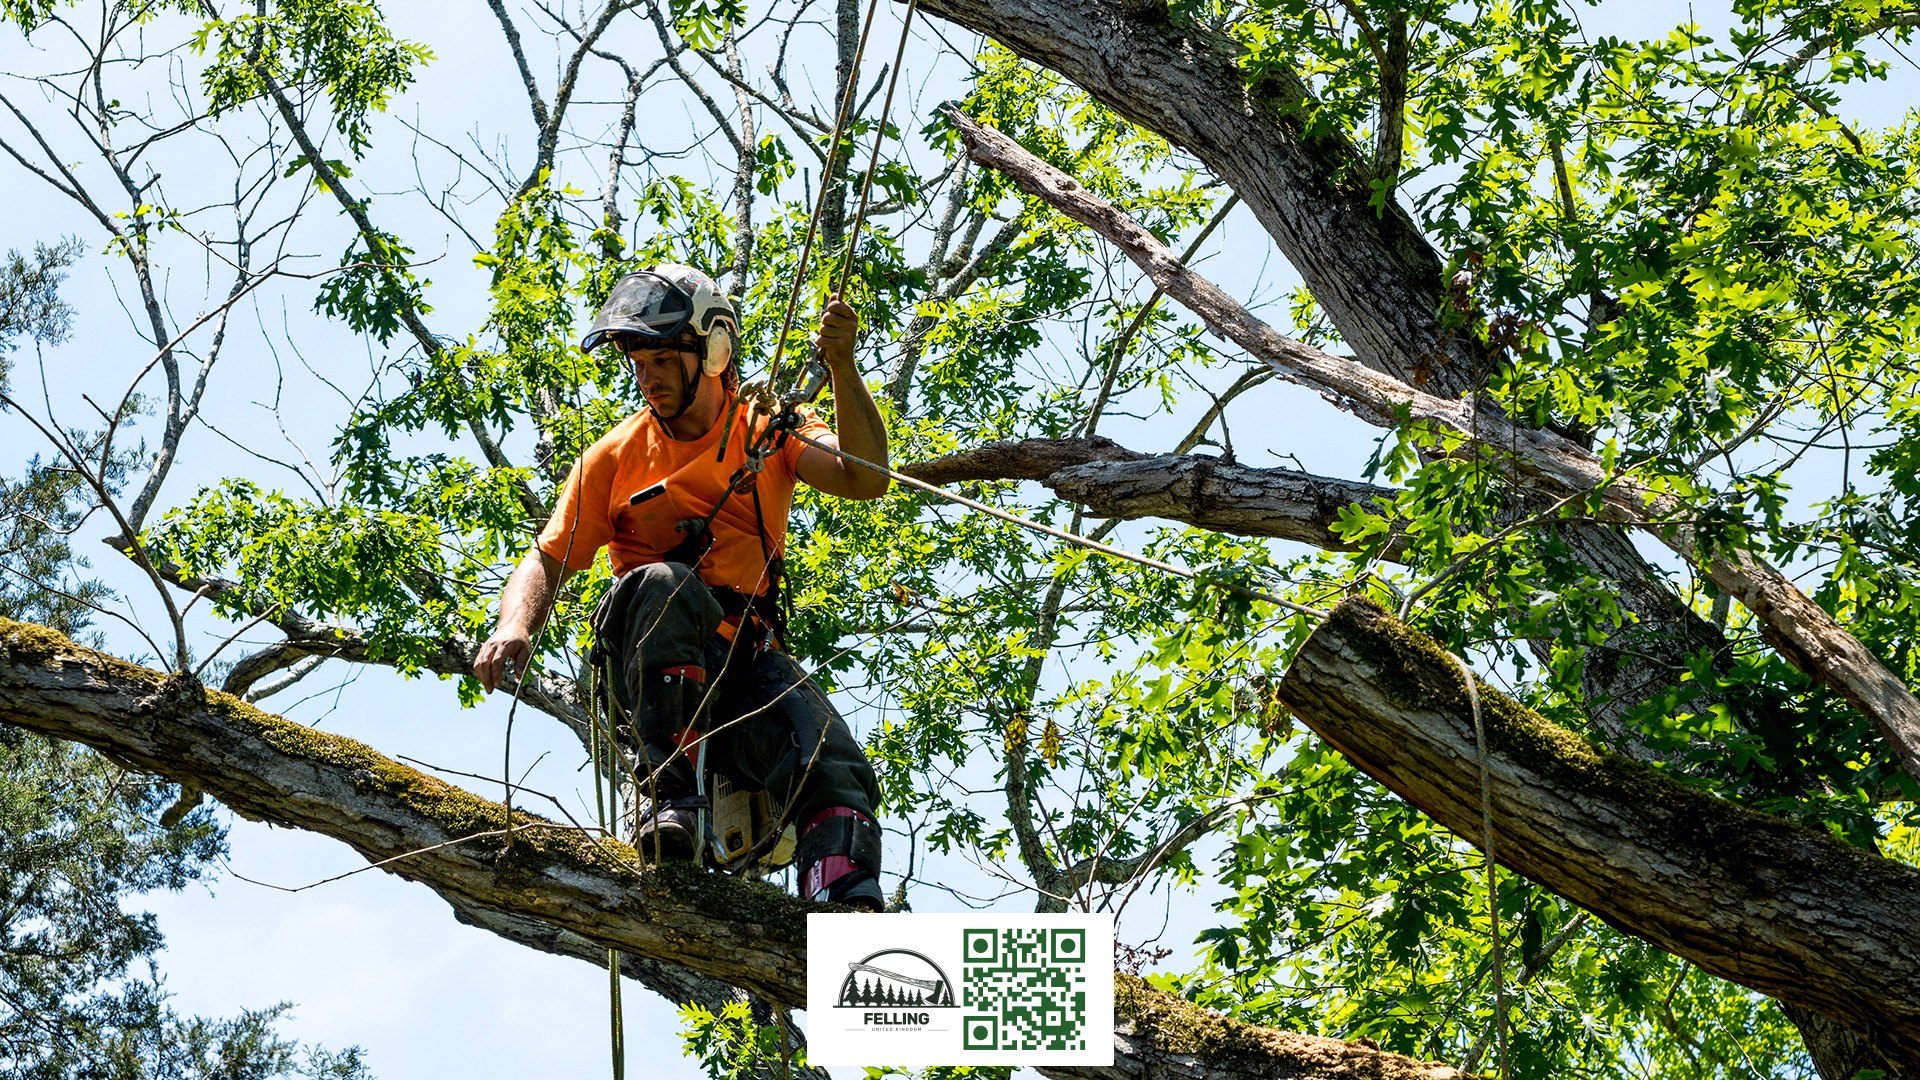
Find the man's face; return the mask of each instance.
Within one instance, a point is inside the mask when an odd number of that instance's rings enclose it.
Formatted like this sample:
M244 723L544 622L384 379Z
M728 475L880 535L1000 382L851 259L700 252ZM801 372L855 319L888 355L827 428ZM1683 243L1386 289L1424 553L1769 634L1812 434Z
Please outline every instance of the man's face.
M683 397L691 394L701 376L697 341L683 337L667 343L636 336L623 336L614 341L632 365L639 388L648 405L657 413L664 416L676 416L685 404Z

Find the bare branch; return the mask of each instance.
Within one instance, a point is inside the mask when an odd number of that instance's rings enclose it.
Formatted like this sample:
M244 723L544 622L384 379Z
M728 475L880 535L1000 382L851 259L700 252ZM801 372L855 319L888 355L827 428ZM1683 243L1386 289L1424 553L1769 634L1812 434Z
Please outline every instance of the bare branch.
M1147 300L1114 341L1107 367L1093 405L1080 429L1083 435L1094 435L1111 395L1113 387L1132 341L1157 305L1164 293L1157 286ZM1218 227L1239 201L1237 195L1230 194L1180 257L1182 263L1189 263L1195 258L1201 245Z
M540 92L537 81L528 63L517 27L505 7L503 0L488 0L489 6L496 16L522 79L535 125L543 132L549 124L550 114L546 103Z

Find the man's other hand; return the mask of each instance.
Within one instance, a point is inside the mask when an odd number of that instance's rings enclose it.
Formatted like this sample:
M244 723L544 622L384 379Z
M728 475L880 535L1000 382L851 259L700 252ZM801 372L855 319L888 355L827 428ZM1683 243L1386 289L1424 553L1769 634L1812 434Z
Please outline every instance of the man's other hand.
M819 327L814 337L814 343L820 350L824 361L830 369L838 371L852 370L855 342L859 325L858 316L852 307L835 294L829 297L820 317Z
M527 634L501 631L486 641L477 654L473 667L474 674L484 689L489 694L499 687L507 675L511 674L517 678L526 672L532 657L531 643Z

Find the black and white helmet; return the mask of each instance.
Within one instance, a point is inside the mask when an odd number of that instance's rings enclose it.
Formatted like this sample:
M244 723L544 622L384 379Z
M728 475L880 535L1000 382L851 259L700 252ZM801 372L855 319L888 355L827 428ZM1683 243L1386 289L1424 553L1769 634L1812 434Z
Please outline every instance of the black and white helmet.
M649 339L670 340L689 327L705 341L701 364L705 373L716 376L726 369L732 358L734 336L739 330L738 317L732 302L708 274L683 264L665 264L627 275L617 283L579 346L583 352L591 352L615 334L629 334Z

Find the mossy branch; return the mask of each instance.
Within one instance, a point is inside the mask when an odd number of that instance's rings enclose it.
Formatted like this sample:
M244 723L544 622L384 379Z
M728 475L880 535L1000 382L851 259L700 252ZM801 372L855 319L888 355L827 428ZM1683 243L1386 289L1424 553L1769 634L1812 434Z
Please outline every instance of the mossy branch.
M1479 687L1497 861L1597 914L1613 926L1693 962L1706 972L1832 1018L1867 1039L1897 1069L1920 1065L1920 871L1798 824L1755 812L1687 787L1650 767L1604 751L1485 685ZM1457 662L1437 642L1357 598L1338 607L1303 646L1280 688L1281 701L1358 766L1471 843L1480 842L1482 799L1470 706Z
M386 872L424 884L446 899L460 920L542 950L602 963L609 948L637 958L648 985L697 987L699 979L673 980L674 971L693 972L789 1006L805 1005L805 915L815 908L771 886L684 867L641 867L627 845L498 804L393 761L361 743L272 715L233 697L83 647L45 627L0 619L0 721L96 747L133 767L201 788L244 816L327 835L346 843ZM1277 1032L1231 1022L1123 976L1114 1068L1041 1071L1051 1076L1119 1078L1207 1076L1219 1078L1286 1076L1327 1080L1353 1076L1445 1080L1462 1075L1355 1043Z

